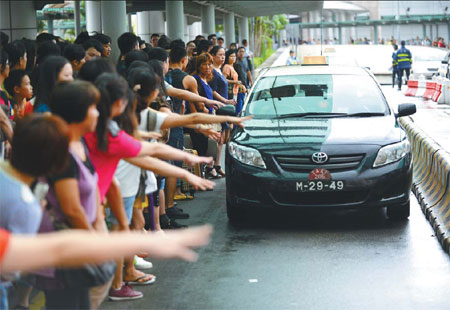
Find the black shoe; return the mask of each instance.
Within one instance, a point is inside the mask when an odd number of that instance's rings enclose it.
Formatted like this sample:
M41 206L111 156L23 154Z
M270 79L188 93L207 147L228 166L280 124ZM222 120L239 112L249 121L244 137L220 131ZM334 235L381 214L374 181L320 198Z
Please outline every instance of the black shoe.
M170 207L172 208L167 208L166 211L167 216L172 220L173 219L187 219L190 217L189 214L185 213L181 211L176 207Z
M181 224L172 219L171 221L170 219L169 226L168 225L167 229L177 229L186 228L189 226L187 225Z
M166 215L168 214L165 214L160 216L160 223L161 229L168 229L170 225L170 218Z

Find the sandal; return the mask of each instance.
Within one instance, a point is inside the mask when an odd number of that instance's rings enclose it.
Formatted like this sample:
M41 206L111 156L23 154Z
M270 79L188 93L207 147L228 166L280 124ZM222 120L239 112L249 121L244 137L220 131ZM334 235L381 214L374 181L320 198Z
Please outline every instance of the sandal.
M222 169L220 165L216 165L218 166L214 166L215 171L216 169L217 174L221 176L221 177L225 177L225 173Z
M215 175L213 172L214 168L209 167L205 167L205 178L210 179L219 179L222 177L216 173Z
M153 284L156 280L156 276L155 276L151 274L146 274L144 275L139 277L132 281L124 281L127 282L128 284L135 285L146 285Z
M173 200L176 201L180 201L188 199L186 198L188 197L184 194L175 194Z

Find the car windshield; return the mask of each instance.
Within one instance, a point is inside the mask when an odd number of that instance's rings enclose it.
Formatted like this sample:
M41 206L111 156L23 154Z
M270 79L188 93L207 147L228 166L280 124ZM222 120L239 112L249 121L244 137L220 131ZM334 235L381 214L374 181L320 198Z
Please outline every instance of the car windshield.
M387 104L378 86L370 76L352 75L297 75L264 77L259 80L249 99L246 109L246 114L264 118L282 117L290 114L307 115L318 117L318 115L342 115L360 114L364 116L388 115L390 112Z

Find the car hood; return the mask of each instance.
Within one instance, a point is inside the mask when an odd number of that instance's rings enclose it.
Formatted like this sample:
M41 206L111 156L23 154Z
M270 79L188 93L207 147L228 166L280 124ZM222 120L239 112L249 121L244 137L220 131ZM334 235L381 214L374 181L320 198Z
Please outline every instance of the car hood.
M234 134L232 139L240 144L255 147L260 150L273 150L276 145L282 146L293 145L309 145L314 144L315 146L326 145L385 145L397 142L401 140L404 133L399 127L394 117L391 115L382 117L340 118L318 119L304 118L282 119L253 119L245 123L246 127L237 129Z

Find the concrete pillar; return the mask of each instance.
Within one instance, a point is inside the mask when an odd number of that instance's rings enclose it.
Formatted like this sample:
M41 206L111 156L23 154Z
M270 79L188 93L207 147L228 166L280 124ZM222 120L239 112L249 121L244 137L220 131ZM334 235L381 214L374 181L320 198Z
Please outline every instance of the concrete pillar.
M378 44L379 35L378 30L378 26L373 26L373 30L374 34L373 43L374 45Z
M184 33L184 37L182 38L184 42L190 41L189 40L189 31L188 27L189 25L188 20L188 16L186 15L184 15L184 29L183 27Z
M47 21L47 29L48 33L53 34L54 34L54 20L51 18L50 17Z
M205 37L211 34L215 33L215 8L213 4L210 4L202 6L201 12L202 24L202 33Z
M342 44L349 44L350 38L349 32L350 34L349 28L343 27L341 27L341 30ZM337 15L339 21L343 21L350 20L350 18L344 13L346 12L338 12Z
M448 32L447 31L448 38L447 42L450 42L450 23L447 23L448 30L447 28L447 30Z
M150 19L149 14L151 12L146 11L144 12L137 12L137 35L141 37L141 39L145 40L146 42L150 42L151 37L150 26Z
M241 43L243 39L247 39L245 40L249 41L249 35L248 18L246 17L240 17L239 19L238 17L239 25L238 23L239 39Z
M167 34L171 40L180 39L184 39L184 10L183 1L179 0L174 1L172 0L166 0L166 8L167 30Z
M326 28L327 37L331 42L334 38L334 28L330 27L331 28ZM333 22L333 16L332 12L328 12L326 21L329 22Z
M151 34L156 33L160 35L165 34L165 25L163 13L162 11L146 11L144 12L137 12L137 35L147 42L150 42L151 38Z
M229 46L230 44L231 43L236 42L235 31L235 23L234 19L235 17L233 12L229 12L224 14L224 20L225 40L225 46Z
M356 34L356 27L351 27L349 30L349 36L347 40L345 37L344 41L345 40L343 44L350 44L350 37L354 40L356 40L357 39ZM351 13L350 12L347 16L347 20L351 21L355 20L353 18L353 14Z
M202 33L202 23L200 22L194 22L194 23L188 26L187 25L189 37L188 41L193 40L194 40L195 36L196 36Z
M74 2L74 13L75 31L75 36L78 36L81 31L81 27L80 10L80 2L81 1L77 0L75 1Z
M426 36L426 25L424 24L422 24L422 29L423 35L422 39L424 40ZM450 24L448 24L449 26L450 28ZM450 33L449 34L450 36Z
M85 1L86 15L86 27L87 31L91 34L94 32L102 32L102 26L101 9L101 5L100 1Z
M34 39L37 33L37 23L36 14L34 6L34 1L0 1L0 30L6 33L10 38L10 42L17 39L25 38Z
M130 13L128 14L127 15L127 26L128 32L133 32L132 23L132 14Z
M101 1L101 14L102 28L103 32L107 34L111 37L112 42L111 61L117 61L120 54L117 44L117 40L120 35L127 31L127 23L126 4L126 0L121 0L119 1Z

